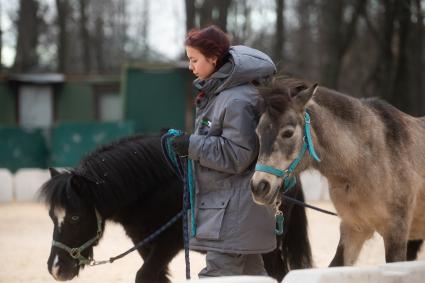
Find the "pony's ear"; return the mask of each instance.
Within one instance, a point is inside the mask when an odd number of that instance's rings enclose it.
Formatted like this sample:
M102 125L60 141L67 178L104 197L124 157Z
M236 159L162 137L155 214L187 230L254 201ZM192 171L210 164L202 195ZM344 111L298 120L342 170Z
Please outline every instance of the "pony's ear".
M60 174L60 172L54 168L50 167L48 168L51 178L52 178Z
M317 83L312 84L310 87L299 92L294 98L294 102L296 106L296 108L302 111L304 110L305 106L315 93L317 89L318 85Z
M76 175L77 174L72 174L70 181L70 184L73 192L74 192L81 197L83 197L88 191L87 185L88 181L82 176Z
M87 182L84 177L74 174L73 173L70 180L71 186L77 188L84 187Z

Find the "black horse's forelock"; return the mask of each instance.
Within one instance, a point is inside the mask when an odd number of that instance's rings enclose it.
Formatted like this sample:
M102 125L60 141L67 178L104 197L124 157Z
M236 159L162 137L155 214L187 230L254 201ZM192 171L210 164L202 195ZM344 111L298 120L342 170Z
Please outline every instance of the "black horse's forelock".
M78 166L71 170L55 176L45 183L41 188L40 195L48 205L66 207L70 205L67 190L73 177L78 178L84 182L87 188L90 188L90 193L96 203L109 209L114 210L120 205L124 205L152 192L152 188L158 188L158 190L165 187L163 184L175 177L162 155L161 145L159 136L132 136L101 147L85 156L78 165ZM138 190L131 189L138 188Z
M56 207L60 207L65 208L74 204L69 202L73 199L70 199L67 190L70 180L72 176L71 172L66 171L61 174L57 175L53 177L45 183L42 186L39 192L39 198L45 202L49 206L52 208Z

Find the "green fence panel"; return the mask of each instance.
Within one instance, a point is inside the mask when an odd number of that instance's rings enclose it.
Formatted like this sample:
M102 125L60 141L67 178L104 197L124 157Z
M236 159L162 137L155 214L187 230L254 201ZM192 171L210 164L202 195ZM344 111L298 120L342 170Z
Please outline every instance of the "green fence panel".
M44 138L43 133L40 129L28 130L11 126L0 126L0 167L8 169L13 172L20 168L46 168L47 162L47 155L48 155L45 138Z
M7 124L12 125L16 124L16 109L17 111L15 93L8 87L6 83L2 82L0 84L0 123L3 124Z
M63 123L59 124L53 128L51 138L51 145L50 166L57 167L74 167L85 155L99 146L129 135L134 134L134 127L132 122L120 122L118 123Z
M92 87L89 83L81 82L68 82L59 89L56 99L57 117L59 121L79 123L84 122L91 122L95 121L94 105L95 101L94 96L92 92ZM76 108L79 111L75 111Z
M135 122L135 128L137 132L150 133L158 132L164 128L172 128L185 129L185 123L186 99L187 94L192 88L187 71L180 69L143 69L130 67L125 70L126 73L123 80L125 96L125 119L130 120Z

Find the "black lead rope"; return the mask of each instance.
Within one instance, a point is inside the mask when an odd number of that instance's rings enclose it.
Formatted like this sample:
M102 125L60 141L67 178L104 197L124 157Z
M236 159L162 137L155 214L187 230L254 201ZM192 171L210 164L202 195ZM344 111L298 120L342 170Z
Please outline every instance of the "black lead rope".
M287 196L283 194L282 193L283 198L284 198L290 202L294 203L298 205L312 209L323 213L331 215L338 216L336 213L323 209L310 205L304 202L298 200L294 198Z
M182 216L184 212L182 211L181 211L165 224L158 229L143 240L135 245L134 247L123 253L117 256L110 258L109 261L111 263L116 260L121 258L134 251L140 248L153 240L172 225L173 224Z
M112 257L108 260L98 261L92 260L89 264L90 266L94 266L103 264L108 263L112 263L116 260L121 258L134 251L140 248L146 244L152 241L168 228L172 225L184 214L183 210L176 215L166 223L143 240L138 243L133 247L126 251L114 257Z

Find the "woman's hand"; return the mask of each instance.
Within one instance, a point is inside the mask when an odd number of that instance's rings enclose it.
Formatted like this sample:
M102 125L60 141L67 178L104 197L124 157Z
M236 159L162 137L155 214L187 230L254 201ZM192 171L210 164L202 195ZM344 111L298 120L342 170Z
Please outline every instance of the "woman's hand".
M172 141L172 145L174 149L175 152L180 156L187 156L188 154L189 145L190 135L184 134L174 138Z

